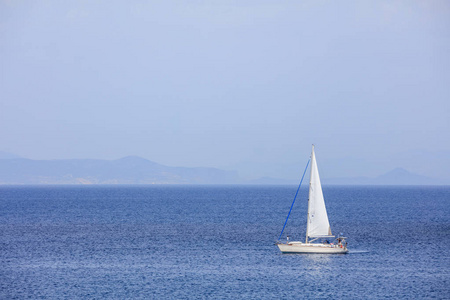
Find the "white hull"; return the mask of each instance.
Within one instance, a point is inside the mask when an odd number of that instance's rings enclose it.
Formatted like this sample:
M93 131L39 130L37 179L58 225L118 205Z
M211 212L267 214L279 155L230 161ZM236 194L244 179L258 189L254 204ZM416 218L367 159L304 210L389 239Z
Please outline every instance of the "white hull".
M337 245L321 244L311 243L292 242L285 244L277 244L282 253L310 253L333 254L344 254L348 252L347 248L343 246Z

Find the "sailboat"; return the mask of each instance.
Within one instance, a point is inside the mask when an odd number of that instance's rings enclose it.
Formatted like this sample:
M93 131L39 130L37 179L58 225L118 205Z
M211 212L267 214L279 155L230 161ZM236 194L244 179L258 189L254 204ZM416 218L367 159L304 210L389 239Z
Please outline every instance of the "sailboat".
M295 241L289 241L289 236L286 243L276 242L277 245L282 253L312 253L335 254L343 254L348 252L347 245L345 237L339 236L335 239L335 235L332 235L325 204L315 155L314 150L314 145L312 145L310 176L307 223L306 238L305 242ZM295 201L295 197L291 207L291 211ZM285 222L285 226L290 213L289 211L288 217ZM332 242L327 241L333 238ZM283 232L283 230L280 235L280 239ZM299 187L300 189L301 181Z

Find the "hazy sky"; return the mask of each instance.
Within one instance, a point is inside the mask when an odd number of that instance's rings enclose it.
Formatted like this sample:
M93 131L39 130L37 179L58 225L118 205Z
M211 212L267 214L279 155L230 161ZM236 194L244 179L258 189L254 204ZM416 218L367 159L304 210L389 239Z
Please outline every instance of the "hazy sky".
M206 166L236 169L246 176L292 177L301 172L309 156L311 143L315 143L319 167L324 169L325 176L374 176L399 166L427 176L448 177L450 147L450 1L163 1L0 1L0 150L35 159L92 158L116 159L128 155L137 155L163 164L175 166Z

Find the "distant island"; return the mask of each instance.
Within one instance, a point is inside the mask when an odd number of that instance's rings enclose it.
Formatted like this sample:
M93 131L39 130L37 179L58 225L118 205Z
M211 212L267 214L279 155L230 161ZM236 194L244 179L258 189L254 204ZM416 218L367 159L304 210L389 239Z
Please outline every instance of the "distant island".
M248 184L271 185L298 184L298 179L285 179L265 177L251 180L241 178L237 171L231 171L214 168L197 167L195 168L166 166L137 156L130 156L115 160L85 159L45 160L34 160L12 156L2 155L0 159L0 185L6 185L17 184L21 185L58 184ZM326 185L438 185L446 183L431 178L411 173L404 169L398 168L374 178L363 177L347 178L325 178L321 181Z
M33 160L21 158L5 159L0 159L0 184L231 184L239 182L238 172L232 171L226 171L214 168L198 168L172 167L166 166L135 156L130 156L115 160L81 159L57 160Z

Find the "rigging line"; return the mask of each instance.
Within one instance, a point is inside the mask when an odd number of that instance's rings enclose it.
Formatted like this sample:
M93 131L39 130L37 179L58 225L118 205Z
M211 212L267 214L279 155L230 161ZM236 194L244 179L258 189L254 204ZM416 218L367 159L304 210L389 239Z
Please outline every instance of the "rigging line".
M286 225L291 212L297 196L301 185L307 169L310 161L312 159L309 159L306 166L303 174L299 185L293 201L288 214L282 230L278 239L279 240L280 240Z

